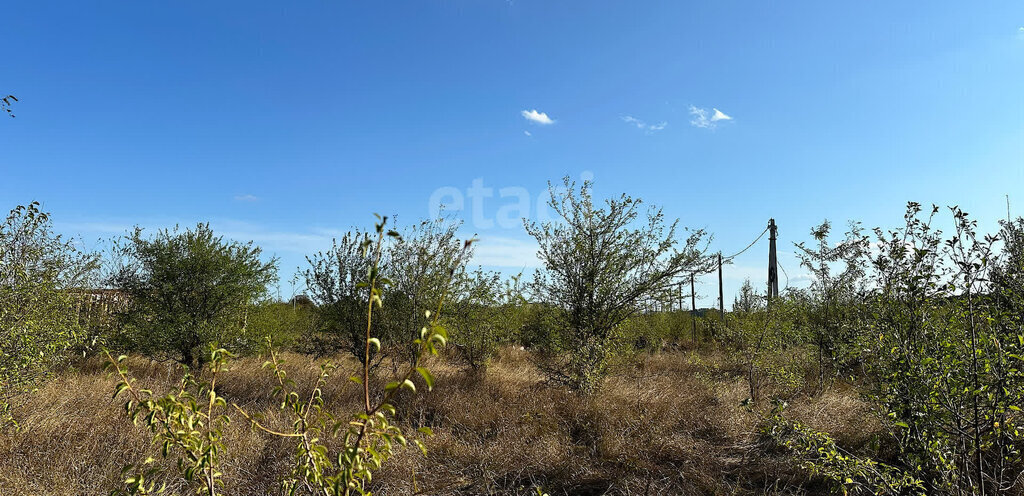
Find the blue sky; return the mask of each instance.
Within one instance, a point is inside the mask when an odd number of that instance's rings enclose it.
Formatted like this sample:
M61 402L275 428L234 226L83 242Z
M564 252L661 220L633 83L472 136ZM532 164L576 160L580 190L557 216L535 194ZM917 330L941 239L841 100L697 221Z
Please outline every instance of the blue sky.
M4 208L39 199L62 229L93 245L136 224L149 228L206 221L230 237L254 241L281 257L284 281L307 253L329 246L331 236L353 225L368 226L374 212L397 214L408 221L427 216L434 192L470 189L478 178L495 196L482 199L475 227L468 195L463 215L480 238L478 262L509 271L531 264L533 247L520 227L486 226L510 200L499 191L526 193L534 206L551 179L593 177L598 195L628 193L665 207L667 215L715 234L712 250L741 250L774 216L780 227L780 260L790 277L800 279L791 244L826 217L841 226L848 218L891 228L899 223L906 201L962 206L990 228L1006 214L1006 199L1024 206L1024 4L1017 2L846 2L756 2L458 0L247 2L18 2L5 5L0 92L17 95L16 119L0 118L0 203ZM727 303L745 276L763 279L767 247L764 240L725 271ZM712 277L701 286L704 305L714 305Z

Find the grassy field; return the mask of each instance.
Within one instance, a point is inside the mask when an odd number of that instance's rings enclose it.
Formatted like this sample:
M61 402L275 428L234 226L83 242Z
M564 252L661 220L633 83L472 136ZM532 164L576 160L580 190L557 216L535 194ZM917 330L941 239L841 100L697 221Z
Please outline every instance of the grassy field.
M438 380L433 391L398 398L399 422L409 427L430 426L435 435L424 438L429 458L438 468L427 476L426 459L414 448L404 449L373 477L375 494L535 494L537 486L552 494L706 494L825 493L828 488L798 469L793 460L758 433L759 416L740 406L748 391L740 367L715 350L680 350L650 355L640 362L617 370L598 394L587 398L544 384L527 351L507 347L485 374L459 369L439 359L431 365ZM100 360L88 360L46 384L16 407L22 430L0 436L0 494L42 494L65 495L104 494L122 481L121 467L152 456L174 473L172 460L162 460L143 426L133 426L126 418L119 402L110 400L115 381L103 371ZM227 452L222 455L225 484L223 495L260 495L276 493L278 480L288 472L293 446L255 430L238 414L231 412L232 422L226 433ZM787 415L833 435L843 445L855 450L875 439L878 429L866 405L850 389L838 384L819 396L794 396ZM247 410L262 415L268 427L287 430L287 422L269 394L274 385L271 373L261 369L262 358L238 358L218 382L218 393ZM325 407L338 413L358 410L361 389L344 378L358 364L342 359L343 365L325 389ZM174 389L180 376L175 366L132 357L128 367L141 383L159 392ZM286 353L287 367L300 390L309 389L318 368L307 356ZM183 480L174 489L186 491Z

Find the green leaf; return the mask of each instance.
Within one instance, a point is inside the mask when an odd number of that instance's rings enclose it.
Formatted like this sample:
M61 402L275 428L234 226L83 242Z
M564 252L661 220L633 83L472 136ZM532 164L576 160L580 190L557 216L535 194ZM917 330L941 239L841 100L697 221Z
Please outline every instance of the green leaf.
M431 374L429 370L423 367L417 367L416 370L423 378L428 388L428 391L433 389L434 382L434 378L432 374Z

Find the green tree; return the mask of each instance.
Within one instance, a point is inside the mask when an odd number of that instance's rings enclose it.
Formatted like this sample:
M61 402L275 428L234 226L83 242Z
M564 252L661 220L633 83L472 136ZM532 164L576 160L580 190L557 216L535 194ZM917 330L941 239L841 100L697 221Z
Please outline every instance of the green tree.
M830 243L831 224L827 220L813 228L810 233L817 244L811 248L802 243L795 243L801 265L811 271L813 278L807 293L809 327L818 356L818 391L824 391L826 376L829 371L835 373L839 371L844 361L854 356L856 350L854 346L860 329L859 320L868 260L867 256L869 243L859 224L851 223L844 239L834 244Z
M878 344L864 354L871 368L872 394L899 448L901 464L924 482L929 494L993 494L1010 492L1023 468L1020 407L1024 402L1024 332L1019 311L1012 310L1015 263L1014 233L1004 233L1010 241L1000 256L994 248L996 237L977 235L975 222L957 208L952 208L955 231L946 239L931 225L937 206L925 220L920 217L921 205L910 203L904 228L886 233L876 230L881 250L873 262L876 292L871 323Z
M207 224L198 224L194 230L161 230L151 238L144 237L141 228L119 242L115 250L121 257L121 263L110 279L111 284L125 293L130 301L130 308L122 315L138 351L157 358L168 357L190 366L202 366L207 356L205 349L214 342L228 347L246 332L248 310L267 294L267 286L276 279L277 262L275 258L267 262L261 261L261 250L250 243L227 241L215 235Z
M765 305L765 296L754 289L749 278L746 278L740 289L739 295L734 299L733 312L740 312L747 313L755 311L759 311L763 309Z
M391 273L391 283L384 291L384 299L388 301L381 313L381 335L396 357L403 356L412 363L420 350L409 343L417 336L415 330L419 328L419 315L435 306L450 284L456 287L464 286L471 279L464 264L455 262L462 256L465 261L473 256L474 244L466 244L456 235L461 223L444 217L423 221L403 229L390 245L382 266Z
M539 243L538 256L544 266L536 274L532 287L539 299L559 309L558 338L553 340L544 369L551 379L583 392L590 392L597 388L605 372L616 328L639 310L642 299L666 293L678 275L704 267L708 263L700 247L705 237L703 230L692 231L681 247L676 238L677 221L668 223L661 209L651 208L641 221L641 200L624 195L607 201L602 209L593 202L591 182L584 182L580 189L566 177L562 193L552 187L549 205L558 216L558 221L541 223L524 221L526 229Z
M370 364L371 368L387 355L397 359L414 359L419 349L409 344L415 337L419 316L434 306L449 283L462 288L469 280L464 265L453 262L465 252L466 257L472 256L472 248L458 239L456 233L461 224L444 219L435 219L410 226L381 241L380 269L392 275L390 283L383 289L382 299L388 303L376 313L373 332L383 344L380 352L371 351ZM320 355L342 349L351 353L361 362L365 360L366 349L360 321L366 317L362 302L367 298L365 282L370 266L361 250L369 238L368 233L356 229L349 232L334 242L330 250L307 257L310 266L303 272L310 295L317 305L320 318L318 331L311 341L313 350Z
M98 256L77 250L73 242L53 233L49 215L41 211L37 202L16 207L0 226L0 405L5 405L11 396L21 392L69 358L70 351L80 344L84 335L77 310L81 301L81 290L89 285L98 268Z
M1019 218L1002 222L999 237L1003 245L1001 256L992 268L992 279L994 286L1003 294L1002 305L1008 309L1024 310L1024 218Z
M305 350L321 357L341 349L349 352L361 362L365 360L365 346L361 322L365 322L364 303L368 297L366 286L361 284L368 274L369 262L362 252L363 243L369 238L367 233L357 230L346 232L340 239L333 240L331 249L307 257L308 267L302 272L311 298L316 304L317 324L314 332L306 338ZM386 269L387 259L381 261L381 266ZM375 324L380 328L380 318Z
M445 322L450 333L451 343L458 352L460 358L474 370L483 370L495 355L500 344L510 340L512 333L509 325L514 317L517 304L515 289L518 277L502 283L499 273L478 269L458 281L453 281L458 286L453 286Z

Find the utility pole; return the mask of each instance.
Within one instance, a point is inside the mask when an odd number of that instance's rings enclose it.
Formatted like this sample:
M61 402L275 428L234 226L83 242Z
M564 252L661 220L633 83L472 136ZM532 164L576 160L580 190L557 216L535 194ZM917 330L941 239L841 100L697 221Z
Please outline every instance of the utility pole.
M719 299L720 321L724 323L724 305L723 288L722 265L722 260L721 251L718 254L718 272L719 294Z
M770 246L768 272L768 300L770 301L779 296L777 260L776 249L777 227L773 218L769 219Z
M692 339L695 345L697 344L696 315L695 297L694 280L694 275L695 274L691 273L691 307Z

